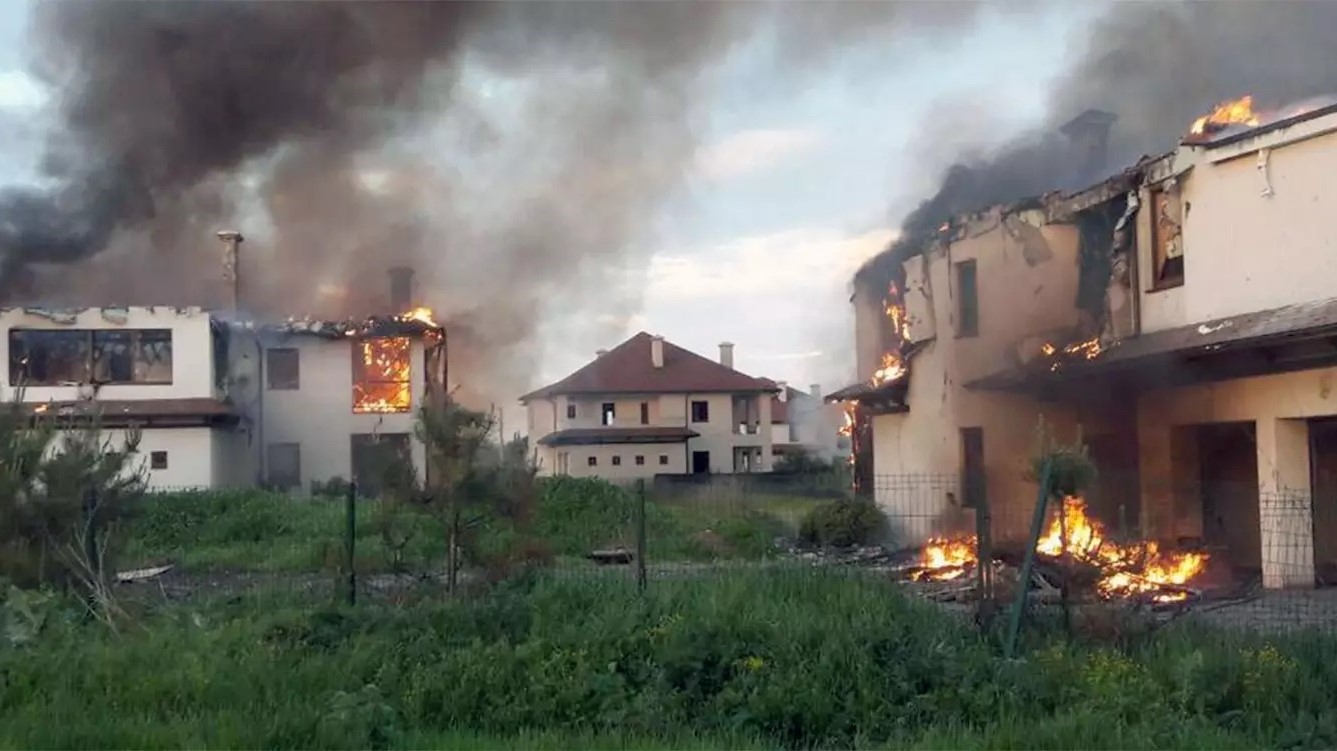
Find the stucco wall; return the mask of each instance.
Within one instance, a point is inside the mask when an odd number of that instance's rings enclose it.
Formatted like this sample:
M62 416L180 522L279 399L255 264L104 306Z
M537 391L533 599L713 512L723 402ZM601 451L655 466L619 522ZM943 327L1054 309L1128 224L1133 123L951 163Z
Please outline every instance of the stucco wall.
M553 462L553 467L559 467L562 453L567 455L567 474L574 477L599 477L613 481L620 481L652 478L657 474L681 474L689 470L682 443L668 444L632 444L581 446L563 446L548 450ZM644 456L645 463L639 466L634 462L637 456ZM597 458L597 466L589 466L590 457ZM614 465L612 460L615 456L620 458L620 465ZM660 464L660 456L666 457L667 464Z
M1337 297L1332 281L1337 275L1337 239L1329 225L1337 207L1337 194L1331 190L1331 177L1337 170L1337 133L1315 134L1337 126L1337 115L1330 115L1218 149L1185 149L1175 158L1179 168L1194 162L1192 169L1179 180L1185 212L1183 219L1184 285L1153 292L1149 205L1144 190L1138 225L1142 332L1148 332L1306 301ZM1267 150L1265 169L1260 169L1260 150Z
M136 463L145 470L148 486L154 489L178 489L215 487L214 466L216 430L204 427L188 428L150 428L141 430L141 438L137 451ZM164 450L167 454L167 469L150 469L151 453ZM107 431L107 437L116 442L124 440L125 431Z
M878 416L873 419L875 496L891 517L900 517L911 539L972 523L970 512L961 512L958 482L962 466L960 428L978 427L983 429L986 490L992 510L996 538L1017 538L1025 533L1035 498L1035 486L1026 476L1041 414L1060 435L1071 436L1078 418L1066 408L1000 392L968 390L964 384L1014 365L1021 358L1034 356L1044 340L1059 341L1077 326L1078 249L1076 228L1069 225L1041 225L1038 213L1006 217L990 211L963 229L961 239L905 262L913 338L930 342L910 361L909 413ZM957 337L958 294L954 264L974 259L978 278L979 335L972 337ZM883 316L881 312L858 308L863 315Z
M305 336L292 336L285 342L272 346L296 348L299 352L300 388L296 390L270 390L264 382L264 440L266 444L295 443L300 445L302 482L307 487L312 480L325 481L335 476L350 478L352 473L351 436L355 434L413 433L417 410L422 406L426 391L425 375L423 371L423 342L413 341L411 359L412 403L410 412L389 414L354 414L353 409L353 378L352 361L354 340L334 340ZM414 439L411 443L413 460L421 474L425 465L425 448Z
M122 330L131 329L170 329L172 333L172 383L161 385L139 384L107 385L100 388L97 397L107 400L165 399L174 398L209 398L217 395L209 314L197 308L140 307L123 309L124 322L103 315L101 309L90 309L79 312L72 323L57 323L44 316L27 313L20 309L0 310L0 383L12 388L9 376L9 330L14 328L59 330L82 329ZM24 400L29 402L68 401L81 398L78 386L30 386L25 389Z

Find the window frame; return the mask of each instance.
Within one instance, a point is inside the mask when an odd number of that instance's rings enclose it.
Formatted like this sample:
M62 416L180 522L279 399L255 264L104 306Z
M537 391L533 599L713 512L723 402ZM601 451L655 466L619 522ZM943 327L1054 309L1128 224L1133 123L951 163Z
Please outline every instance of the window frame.
M621 455L613 455L611 458L611 466L621 466Z
M692 423L707 423L710 421L709 410L709 400L693 400L690 404L690 419ZM698 416L698 406L701 408Z
M350 349L350 362L352 374L351 401L351 413L357 414L385 415L383 414L412 414L416 400L413 391L414 370L412 353L415 339L408 336L365 336L352 339ZM367 368L364 361L363 348L376 340L403 341L406 350L405 359L408 365L404 380L392 380L376 378L359 378ZM400 387L407 393L407 401L402 409L388 410L376 410L358 407L360 390L366 390L370 387L386 385Z
M296 391L301 389L301 372L299 348L293 347L278 347L266 349L265 369L266 373L266 389L270 391ZM283 357L291 356L293 377L291 381L285 381L281 383L276 383L274 375L275 371L274 360L276 356Z
M96 382L100 385L117 386L171 386L174 381L174 331L170 328L34 328L16 327L8 330L7 339L9 349L8 378L10 386L56 387L65 385ZM83 362L74 378L32 380L25 371L30 350L24 340L29 335L52 337L67 337L72 341L81 341L77 358ZM130 375L128 379L97 378L99 367L103 360L99 355L99 339L110 339L128 337ZM146 340L167 344L167 378L136 377L145 365L144 350Z
M1149 220L1151 276L1148 292L1157 292L1180 287L1185 284L1186 268L1185 254L1182 246L1183 210L1182 201L1174 194L1166 191L1163 186L1148 188L1148 205L1151 209ZM1179 255L1175 258L1169 258L1163 245L1166 235L1162 223L1162 217L1166 215L1171 199L1176 201L1178 216L1173 218L1167 216L1165 220L1174 222L1177 226L1180 245ZM1176 272L1167 276L1166 272L1171 262L1178 260Z
M577 407L575 403L568 402L566 406L566 419L573 420L577 418Z
M601 426L608 427L615 425L616 421L616 402L602 402L600 412L600 422Z
M169 467L169 458L167 450L155 450L150 452L149 463L150 470L167 470Z
M975 338L979 336L980 328L980 312L978 282L978 268L975 258L954 263L954 271L956 290L956 338ZM965 284L968 277L969 285Z
M587 466L592 467L598 467L598 457L595 455L591 455L587 457Z
M265 481L267 485L284 490L300 489L303 485L301 467L301 444L297 442L273 442L266 445L265 466ZM293 466L293 475L291 484L280 486L275 483L273 467L274 463L274 453L276 449L294 449L296 459Z
M649 411L650 404L646 401L642 401L640 404L640 425L650 425L650 416Z

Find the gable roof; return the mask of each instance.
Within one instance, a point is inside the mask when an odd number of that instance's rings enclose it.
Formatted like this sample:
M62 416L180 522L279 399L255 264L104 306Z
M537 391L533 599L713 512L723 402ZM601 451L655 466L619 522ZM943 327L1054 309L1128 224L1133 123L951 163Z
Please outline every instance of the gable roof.
M521 397L521 402L558 395L593 394L712 393L772 392L777 390L776 384L768 380L751 377L666 341L663 342L663 367L654 368L651 356L652 336L645 332L640 332L565 378Z

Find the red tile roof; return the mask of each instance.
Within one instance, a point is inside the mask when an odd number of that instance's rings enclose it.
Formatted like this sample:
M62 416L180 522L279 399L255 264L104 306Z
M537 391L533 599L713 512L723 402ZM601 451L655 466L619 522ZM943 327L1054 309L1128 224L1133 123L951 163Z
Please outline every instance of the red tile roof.
M560 381L521 397L521 401L558 395L588 394L719 393L762 392L775 391L777 387L772 381L751 377L668 342L663 342L663 366L655 369L651 356L651 344L654 338L648 333L640 332L610 351Z

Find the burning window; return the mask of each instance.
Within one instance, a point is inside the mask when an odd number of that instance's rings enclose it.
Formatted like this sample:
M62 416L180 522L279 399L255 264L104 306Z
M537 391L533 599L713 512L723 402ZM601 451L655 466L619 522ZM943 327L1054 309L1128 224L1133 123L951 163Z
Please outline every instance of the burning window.
M172 384L172 331L165 329L127 330L52 330L14 329L9 332L10 383L42 386L90 382L106 384Z
M404 337L374 337L355 341L353 347L353 413L407 413L411 406L411 339Z
M1152 190L1150 205L1153 210L1151 226L1153 273L1153 289L1160 289L1182 285L1184 280L1184 263L1181 230L1182 211L1178 192L1161 189Z
M300 386L300 362L298 349L293 348L267 349L265 367L268 390L298 390Z
M957 337L976 337L979 332L979 312L976 263L971 260L961 262L956 264L957 298L958 303L957 318Z

